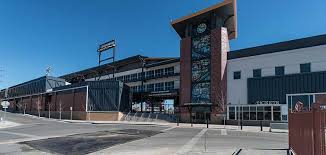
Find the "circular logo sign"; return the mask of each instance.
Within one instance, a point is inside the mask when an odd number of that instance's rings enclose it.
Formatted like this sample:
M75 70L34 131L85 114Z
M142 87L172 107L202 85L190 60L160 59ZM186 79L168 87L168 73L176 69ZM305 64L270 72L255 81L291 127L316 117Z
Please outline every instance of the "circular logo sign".
M207 27L208 26L204 23L202 23L198 25L197 30L198 33L202 33L206 31Z
M10 104L11 103L7 101L3 101L2 103L1 101L1 106L4 108L8 108L8 107Z

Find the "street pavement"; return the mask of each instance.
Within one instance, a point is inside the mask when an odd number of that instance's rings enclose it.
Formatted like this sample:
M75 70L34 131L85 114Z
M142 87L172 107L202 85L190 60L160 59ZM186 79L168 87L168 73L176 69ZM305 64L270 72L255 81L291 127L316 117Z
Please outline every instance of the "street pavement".
M7 128L0 128L0 154L98 154L112 154L116 155L133 154L149 155L154 154L162 155L177 154L211 154L230 155L236 152L239 154L265 154L286 155L286 150L288 147L288 133L270 133L266 128L264 132L260 132L258 128L248 127L244 127L245 131L240 131L238 127L234 126L227 126L225 130L223 126L212 125L207 129L205 125L194 124L194 128L187 124L180 124L180 127L175 124L152 124L125 122L109 122L111 123L100 122L74 121L76 122L55 120L44 118L32 117L27 115L7 113L7 120L20 125ZM4 115L1 110L0 115Z

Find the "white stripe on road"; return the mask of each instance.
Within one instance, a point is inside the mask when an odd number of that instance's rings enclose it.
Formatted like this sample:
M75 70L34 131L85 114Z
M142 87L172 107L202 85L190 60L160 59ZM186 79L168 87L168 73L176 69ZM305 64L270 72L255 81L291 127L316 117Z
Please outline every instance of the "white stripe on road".
M178 155L183 154L187 154L188 152L192 150L193 146L197 143L200 138L201 137L206 133L207 129L205 128L206 129L202 129L201 132L200 132L189 141L180 149L174 154Z
M221 135L228 135L227 132L227 130L226 129L222 129L221 131Z
M0 131L0 133L7 134L15 135L25 137L34 138L38 138L41 136L37 136L28 134L13 132L5 131Z
M161 132L163 132L171 130L177 127L171 127L166 129L161 130Z

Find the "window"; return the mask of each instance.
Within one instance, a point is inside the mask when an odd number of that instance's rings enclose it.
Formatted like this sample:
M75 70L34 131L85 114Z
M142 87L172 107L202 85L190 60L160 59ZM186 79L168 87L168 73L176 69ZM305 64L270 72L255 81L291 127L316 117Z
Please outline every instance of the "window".
M229 107L229 119L234 120L235 118L235 107Z
M163 91L164 89L164 83L156 83L155 86L155 91Z
M304 64L300 64L300 73L306 73L311 71L311 67L310 63L306 63Z
M261 77L261 69L254 69L253 72L253 77Z
M237 71L233 73L233 78L236 79L241 79L241 71Z
M154 90L154 84L148 84L147 87L147 92L155 91Z
M173 75L174 73L174 67L168 67L170 68L165 68L165 75Z
M142 79L142 77L143 73L138 73L138 79Z
M146 74L146 78L153 78L154 76L154 71L147 71Z
M164 72L164 69L157 69L159 70L155 70L155 75L156 77L160 77L163 76Z
M125 75L124 77L124 81L130 81L130 75Z
M131 76L131 81L137 80L137 73L133 74Z
M165 90L173 90L174 88L174 81L170 81L172 82L166 82L165 85Z
M284 66L277 66L279 67L275 67L275 74L276 76L280 76L285 74L285 71Z
M137 86L133 86L132 88L131 86L131 91L133 92L137 92L138 88Z
M119 81L123 81L123 76L119 76L121 77L117 77L118 82Z
M145 85L142 85L138 86L138 92L144 92L145 90Z

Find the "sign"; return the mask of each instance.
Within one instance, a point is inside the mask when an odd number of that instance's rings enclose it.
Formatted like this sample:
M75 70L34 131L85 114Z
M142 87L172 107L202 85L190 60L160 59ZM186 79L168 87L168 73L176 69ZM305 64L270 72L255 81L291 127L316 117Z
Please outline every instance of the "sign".
M8 107L10 104L11 103L7 101L3 101L2 103L1 101L1 106L6 109L7 107L8 109Z
M102 52L106 50L110 49L116 46L115 41L116 40L112 40L110 41L100 45L98 50L96 51L101 52Z
M256 104L280 104L279 101L256 101Z
M211 107L192 107L192 112L198 112L207 113L211 112Z
M70 107L70 111L72 111L72 107Z

